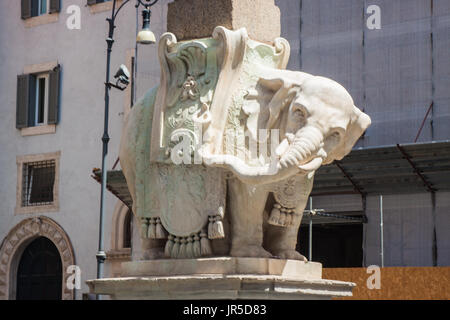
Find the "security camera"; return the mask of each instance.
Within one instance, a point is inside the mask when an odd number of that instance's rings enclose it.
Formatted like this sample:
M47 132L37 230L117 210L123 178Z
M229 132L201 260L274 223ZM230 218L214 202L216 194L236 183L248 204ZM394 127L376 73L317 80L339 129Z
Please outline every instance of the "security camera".
M126 66L122 64L117 72L114 77L116 79L120 82L125 85L127 85L129 84L130 74Z

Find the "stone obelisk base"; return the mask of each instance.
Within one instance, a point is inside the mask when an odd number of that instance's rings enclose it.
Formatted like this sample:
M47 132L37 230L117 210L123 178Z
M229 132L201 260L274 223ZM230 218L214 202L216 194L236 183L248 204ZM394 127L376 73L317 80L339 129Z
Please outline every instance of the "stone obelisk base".
M257 258L206 258L202 259L181 259L142 261L122 263L123 277L115 278L91 280L87 281L91 292L95 294L109 295L113 299L133 300L138 299L146 300L154 299L158 300L167 299L282 299L329 299L336 297L352 296L352 291L354 283L322 279L322 267L320 263L289 260Z

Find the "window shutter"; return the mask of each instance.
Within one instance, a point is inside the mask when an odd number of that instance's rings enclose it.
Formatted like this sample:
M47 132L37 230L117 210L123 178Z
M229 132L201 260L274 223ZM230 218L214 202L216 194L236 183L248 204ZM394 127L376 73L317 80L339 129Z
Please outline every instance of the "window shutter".
M21 0L21 17L22 19L26 19L31 17L31 0Z
M31 17L34 17L39 16L39 4L37 0L31 0Z
M50 4L49 13L61 12L60 11L61 7L60 2L60 0L50 0Z
M35 126L36 124L36 118L35 120L36 114L36 76L32 74L28 74L29 79L29 83L28 100L28 127Z
M30 98L29 94L30 90L30 86L31 76L29 75L18 75L17 80L17 88L16 111L16 128L18 129L28 127L28 118Z
M97 1L95 0L88 0L87 3L88 5L92 5L97 3Z
M58 124L59 103L60 83L60 68L58 65L54 70L49 72L49 94L48 111L48 115L47 124Z

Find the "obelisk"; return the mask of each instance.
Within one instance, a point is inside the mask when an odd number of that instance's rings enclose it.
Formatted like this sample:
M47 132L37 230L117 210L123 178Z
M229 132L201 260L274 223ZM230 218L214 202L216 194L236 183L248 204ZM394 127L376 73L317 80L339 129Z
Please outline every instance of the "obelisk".
M168 5L167 26L167 31L173 33L179 41L210 37L215 27L222 26L233 31L245 27L251 39L269 43L273 42L275 38L280 37L281 28L280 19L280 9L275 5L274 0L176 0Z

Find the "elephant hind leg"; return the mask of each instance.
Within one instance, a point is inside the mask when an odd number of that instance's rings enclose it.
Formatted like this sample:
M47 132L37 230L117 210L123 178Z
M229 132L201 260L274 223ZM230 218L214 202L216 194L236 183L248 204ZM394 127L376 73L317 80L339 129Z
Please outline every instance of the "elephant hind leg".
M164 258L164 252L165 240L164 240L141 238L141 244L142 248L141 249L140 258L143 260L151 260Z

